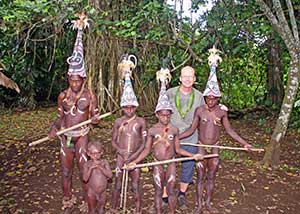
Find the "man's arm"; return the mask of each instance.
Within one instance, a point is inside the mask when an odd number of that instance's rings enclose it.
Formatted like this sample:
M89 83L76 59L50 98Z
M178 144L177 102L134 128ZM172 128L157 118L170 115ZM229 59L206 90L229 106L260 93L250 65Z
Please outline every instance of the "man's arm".
M195 111L194 116L194 118L191 126L186 130L179 135L179 140L186 138L192 135L195 131L199 124L199 119L198 114L200 113L198 113L200 110L199 106Z
M113 128L112 137L112 142L111 140L112 146L117 150L117 154L118 152L124 159L123 155L123 151L122 153L123 148L122 150L118 145L119 141L118 143L119 130L120 124L120 120L116 120L116 121Z
M193 154L181 148L179 141L179 136L178 138L179 132L178 128L176 128L177 132L177 133L174 139L175 150L177 154L179 154L183 156L192 157L194 157L195 160L202 160L203 158L203 156L199 154Z
M141 118L140 123L141 121L141 131L140 129L141 133L140 134L142 138L142 143L136 152L131 155L126 162L128 163L137 158L138 155L144 150L146 141L147 141L147 135L146 126L146 122L145 120Z
M89 179L92 171L95 167L96 169L96 166L94 165L89 164L92 162L86 162L83 167L83 176L82 178L84 182L88 182Z
M149 131L149 135L148 135L145 147L143 150L136 159L129 163L129 166L134 166L132 167L133 169L135 165L144 159L150 152L152 148L153 140L153 136L151 134L151 128Z
M98 118L99 114L98 103L97 98L94 93L93 94L90 90L91 98L90 103L91 107L90 109L90 113L92 121L92 124L98 124L100 120Z
M111 169L107 160L103 160L102 162L101 169L104 175L108 178L112 178L112 173Z
M229 135L243 146L246 148L250 148L253 146L249 144L246 141L236 133L231 126L229 121L227 111L224 111L224 116L222 118L222 123L225 129L225 130Z
M64 111L62 103L63 98L64 100L65 94L63 91L58 97L57 104L58 104L57 113L57 118L52 124L50 130L48 134L49 138L54 138L56 137L56 133L61 129L62 125L62 123L64 115Z

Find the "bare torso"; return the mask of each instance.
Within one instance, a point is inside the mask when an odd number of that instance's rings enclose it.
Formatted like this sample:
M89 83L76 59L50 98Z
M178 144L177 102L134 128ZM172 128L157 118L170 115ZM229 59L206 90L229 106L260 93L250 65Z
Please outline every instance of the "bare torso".
M202 144L206 144L211 145L218 143L220 136L221 129L222 123L222 119L224 115L224 110L221 110L219 106L217 106L212 110L210 112L206 105L203 105L196 110L196 114L199 120L198 129L199 136L199 140Z
M129 151L129 153L133 153L138 150L142 143L143 133L143 119L139 117L135 117L135 118L131 120L125 117L121 117L116 121L117 133L118 137L117 141L118 147L127 151Z
M178 132L175 127L174 127L170 124L166 127L161 127L158 123L151 128L149 130L149 135L152 139L153 145L152 143L153 151L153 156L155 159L160 161L169 159L174 158L175 154L175 148L174 141L175 137Z
M61 105L63 112L64 116L62 121L65 127L70 127L86 120L89 118L89 111L91 98L90 97L90 92L86 89L85 88L83 92L76 102L76 98L74 97L70 97L69 101L66 97L67 97L67 90L66 90L60 95L61 99Z
M103 193L106 189L107 185L107 179L108 179L104 174L101 169L97 168L93 168L88 181L88 191L91 192L96 193L94 194L99 194ZM85 167L89 168L92 167L93 163L92 161L88 161L85 166Z

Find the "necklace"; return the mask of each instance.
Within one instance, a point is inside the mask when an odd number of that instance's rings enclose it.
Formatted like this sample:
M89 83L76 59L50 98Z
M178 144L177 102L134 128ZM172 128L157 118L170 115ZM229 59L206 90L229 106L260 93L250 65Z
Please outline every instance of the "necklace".
M176 107L182 119L184 119L186 114L188 113L186 112L189 112L193 104L195 95L194 93L194 89L192 89L192 91L189 96L189 99L187 109L183 112L182 112L179 96L179 86L176 92L175 99L175 101Z

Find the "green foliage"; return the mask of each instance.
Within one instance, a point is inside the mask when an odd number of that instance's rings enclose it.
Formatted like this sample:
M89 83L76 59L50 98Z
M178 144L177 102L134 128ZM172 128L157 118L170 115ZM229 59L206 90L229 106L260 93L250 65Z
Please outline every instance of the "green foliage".
M111 5L104 1L96 3L102 8L94 7L89 1L79 0L52 1L46 0L16 0L14 1L4 1L0 6L0 15L1 19L0 32L1 39L0 43L1 61L6 67L5 74L17 82L21 89L21 96L10 90L0 88L0 99L6 105L14 104L34 107L38 101L55 100L59 92L66 87L66 72L67 68L66 59L71 54L74 38L74 33L70 28L70 22L76 12L86 11L91 19L91 29L86 36L106 38L118 40L120 45L126 45L130 53L135 54L139 57L139 67L143 72L139 74L144 87L155 86L155 72L161 67L161 60L167 56L171 57L172 63L176 66L185 61L191 54L189 49L193 50L200 60L196 60L193 55L185 64L195 66L197 77L196 86L200 91L204 90L209 72L209 68L207 64L208 50L216 42L221 50L223 61L219 67L217 75L223 96L221 102L227 105L232 109L241 109L267 104L266 98L267 90L267 78L266 74L269 48L266 41L274 34L270 25L262 16L256 16L260 11L253 1L216 1L212 10L203 14L192 24L188 18L180 19L180 12L174 12L173 7L157 0L151 1L111 1ZM285 49L282 55L284 67L284 80L286 84L290 58ZM172 73L173 77L170 86L179 85L179 69ZM197 10L203 6L204 0L195 0L193 4L193 10ZM152 46L151 50L145 53L146 46ZM275 35L276 42L281 43L283 42Z
M227 150L222 150L221 149L220 154L221 159L225 159L230 160L236 162L240 159L236 152Z
M67 40L69 36L64 34L66 27L64 22L72 17L81 1L57 1L37 0L33 1L25 0L6 1L0 7L0 17L2 17L0 32L1 39L0 43L1 57L1 61L7 70L4 72L20 85L21 93L18 97L13 93L2 88L0 90L0 99L7 101L5 105L14 102L14 104L29 107L35 107L37 101L46 100L49 93L53 94L52 98L57 96L58 92L64 87L66 66L65 60L71 49L71 43ZM53 87L53 91L48 91Z

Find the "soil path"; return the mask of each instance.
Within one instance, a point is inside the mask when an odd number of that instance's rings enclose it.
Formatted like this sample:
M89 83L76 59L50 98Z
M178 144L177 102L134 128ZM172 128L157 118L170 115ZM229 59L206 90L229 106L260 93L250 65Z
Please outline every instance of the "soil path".
M55 119L55 108L49 108L19 113L7 112L0 115L0 209L0 213L29 213L54 214L61 213L61 200L62 196L59 157L59 145L58 141L46 142L32 148L26 146L32 141L43 137L47 134L49 124ZM291 214L300 213L300 134L293 130L289 130L282 146L281 166L278 170L264 169L259 167L255 164L262 159L263 153L252 153L223 151L221 155L221 166L217 175L215 191L213 200L214 206L221 213L246 214L278 214L282 213ZM256 147L261 148L267 145L272 128L275 120L264 115L251 115L251 117L238 120L231 120L233 127L246 139ZM105 158L109 160L112 169L115 164L115 153L110 143L113 120L104 121L91 132L91 136L101 140L105 146ZM152 171L142 173L143 213L147 214L154 203L153 198ZM177 213L191 213L195 206L195 183L189 189L187 196L187 210L177 209ZM78 170L75 166L73 180L74 192L80 205L81 187L78 176ZM231 146L237 146L229 136L222 134L222 145ZM132 192L128 191L129 209L133 210L132 197ZM110 195L113 183L109 182L107 207L109 207ZM154 122L156 118L146 118L150 125ZM77 207L73 213L80 213Z

